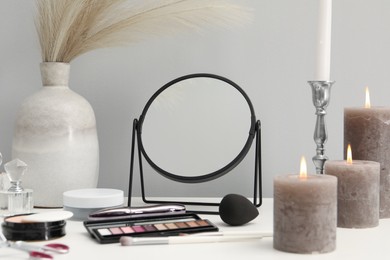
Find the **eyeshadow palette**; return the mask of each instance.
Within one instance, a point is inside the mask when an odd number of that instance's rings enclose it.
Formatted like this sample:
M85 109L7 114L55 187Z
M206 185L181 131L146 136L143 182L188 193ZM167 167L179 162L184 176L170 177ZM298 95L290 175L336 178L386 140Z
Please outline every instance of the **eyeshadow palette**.
M197 215L192 213L187 213L185 214L155 217L133 218L125 220L112 220L90 221L85 221L84 225L90 235L100 243L112 243L119 242L120 236L170 236L189 233L213 231L218 231L218 228L208 220L202 219Z

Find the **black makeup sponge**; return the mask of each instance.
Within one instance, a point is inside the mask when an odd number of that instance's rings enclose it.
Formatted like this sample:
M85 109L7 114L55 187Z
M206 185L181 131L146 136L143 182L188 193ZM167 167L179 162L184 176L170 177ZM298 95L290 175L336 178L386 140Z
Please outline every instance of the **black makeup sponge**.
M227 194L221 201L219 207L219 213L222 220L226 223L233 226L237 226L245 224L249 222L257 217L259 213L255 205L249 201L246 197L236 194Z

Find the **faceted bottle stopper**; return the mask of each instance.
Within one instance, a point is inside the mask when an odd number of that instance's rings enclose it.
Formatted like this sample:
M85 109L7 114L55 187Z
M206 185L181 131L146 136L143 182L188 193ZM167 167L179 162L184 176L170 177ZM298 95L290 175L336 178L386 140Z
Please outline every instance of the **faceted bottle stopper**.
M27 168L27 164L25 163L19 159L15 159L5 164L4 167L8 177L11 183L11 187L7 190L10 192L20 192L24 190L21 186L21 179L25 172Z

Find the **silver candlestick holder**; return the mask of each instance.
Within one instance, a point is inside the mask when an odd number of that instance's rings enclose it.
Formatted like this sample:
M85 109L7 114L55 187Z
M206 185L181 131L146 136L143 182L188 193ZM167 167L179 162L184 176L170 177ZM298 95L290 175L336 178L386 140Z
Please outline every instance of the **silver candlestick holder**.
M335 81L308 81L312 89L312 95L313 103L316 109L316 113L317 118L314 133L314 140L316 144L316 155L312 159L316 169L316 174L324 174L324 164L328 158L325 154L325 150L324 145L327 140L327 130L325 121L326 109L329 103L330 99L331 88Z

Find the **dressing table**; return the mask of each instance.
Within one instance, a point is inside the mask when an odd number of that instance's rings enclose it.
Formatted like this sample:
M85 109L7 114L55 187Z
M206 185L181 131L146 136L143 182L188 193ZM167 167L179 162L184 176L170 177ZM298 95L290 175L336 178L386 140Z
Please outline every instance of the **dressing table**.
M66 236L55 240L32 243L42 245L51 242L66 243L70 248L70 252L65 255L54 255L54 259L149 259L193 260L217 258L227 260L246 259L244 260L259 259L329 259L388 259L390 235L390 219L381 219L378 227L367 229L337 229L337 247L335 251L326 254L310 255L304 255L281 252L273 249L273 238L266 238L250 241L192 244L151 245L139 246L123 246L119 244L99 244L89 236L81 221L67 220ZM259 209L259 216L251 222L245 225L237 227L228 226L216 215L200 215L208 219L218 226L221 231L261 231L268 232L273 230L273 198L263 198L263 204ZM28 253L7 248L0 248L0 260L28 259ZM133 203L142 205L141 199L135 197Z

